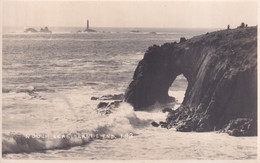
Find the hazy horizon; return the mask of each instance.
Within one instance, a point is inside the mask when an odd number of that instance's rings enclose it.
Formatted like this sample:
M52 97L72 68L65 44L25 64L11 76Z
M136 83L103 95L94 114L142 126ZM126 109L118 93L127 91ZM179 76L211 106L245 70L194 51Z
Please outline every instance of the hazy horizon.
M97 28L101 27L114 28L226 28L228 23L232 29L244 22L250 26L257 26L257 5L256 1L232 1L222 2L212 1L208 2L204 1L140 1L133 1L129 2L123 1L79 1L75 2L71 1L17 1L3 1L3 27L10 27L82 27L86 27L86 20L90 19L90 27Z
M132 26L126 27L120 27L104 26L92 26L89 28L131 28L135 29L139 28L156 29L219 29L221 28L211 27L130 27ZM7 27L16 28L42 28L46 27L50 28L48 27L61 28L86 28L86 26L3 26L3 28L9 28ZM255 26L257 25L253 25L251 26ZM241 24L236 25L238 26Z

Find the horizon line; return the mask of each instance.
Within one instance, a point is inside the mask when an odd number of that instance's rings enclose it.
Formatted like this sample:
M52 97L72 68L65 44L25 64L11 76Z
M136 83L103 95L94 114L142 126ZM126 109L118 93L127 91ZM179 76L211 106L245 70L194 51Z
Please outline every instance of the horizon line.
M172 29L170 28L175 29L212 29L227 28L225 27L141 27L131 26L127 27L111 26L94 26L90 28L150 28L167 29ZM84 26L61 26L45 25L39 26L41 25L24 26L12 26L4 25L1 27L8 28L13 27L18 28L22 28L39 27L49 27L47 28L52 27L61 27L78 28L87 28ZM252 26L256 26L258 25L254 25Z

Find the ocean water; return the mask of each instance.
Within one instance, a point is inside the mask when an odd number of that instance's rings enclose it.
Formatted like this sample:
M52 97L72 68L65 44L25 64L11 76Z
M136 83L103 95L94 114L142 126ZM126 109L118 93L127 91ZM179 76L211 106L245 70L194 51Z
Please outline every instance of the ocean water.
M180 37L190 38L195 35L201 34L211 31L207 29L137 29L141 32L130 32L131 28L98 28L98 33L76 33L76 28L53 28L53 34L24 34L19 29L4 30L3 41L3 57L2 120L2 150L4 159L74 159L97 160L108 159L125 160L156 160L209 159L223 160L244 159L257 159L257 137L231 137L226 134L214 132L202 133L185 133L177 132L173 129L157 128L150 125L152 121L165 121L168 113L162 113L161 109L169 106L157 103L153 106L153 111L149 112L134 111L129 104L123 103L110 114L104 115L97 111L96 107L100 101L91 100L91 97L100 97L104 95L111 95L124 93L132 79L135 68L147 49L154 44L160 45L164 43L178 41ZM185 77L180 75L174 82L168 93L177 99L176 103L168 104L176 109L182 102L187 85Z

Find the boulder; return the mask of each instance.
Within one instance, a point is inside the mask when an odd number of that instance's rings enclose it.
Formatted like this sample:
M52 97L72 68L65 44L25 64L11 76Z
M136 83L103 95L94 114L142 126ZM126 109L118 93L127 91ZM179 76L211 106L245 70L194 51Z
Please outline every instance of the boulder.
M159 127L159 124L153 121L151 124L151 125L155 127Z

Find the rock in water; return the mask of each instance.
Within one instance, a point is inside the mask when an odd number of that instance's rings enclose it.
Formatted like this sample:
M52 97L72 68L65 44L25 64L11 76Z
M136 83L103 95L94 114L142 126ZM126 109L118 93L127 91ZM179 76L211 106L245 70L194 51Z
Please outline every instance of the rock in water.
M36 29L32 28L28 28L23 32L28 33L34 33L38 32Z
M97 108L104 108L108 106L110 104L107 102L100 102L97 106Z
M169 108L164 108L162 111L163 113L170 112L168 113L173 112L173 110Z
M53 32L49 30L48 27L44 27L46 28L42 28L41 27L40 32L47 33L51 33Z
M167 123L172 124L180 131L210 131L224 129L232 121L236 121L237 119L246 118L250 120L250 125L245 125L241 124L235 128L239 130L234 132L234 135L238 135L241 127L245 130L249 130L251 132L243 131L244 135L249 136L257 135L257 39L257 27L249 27L247 28L241 28L212 32L206 35L196 36L181 43L167 43L161 46L154 45L147 50L143 58L139 63L134 73L133 79L126 91L125 96L125 101L133 105L135 110L145 110L147 106L153 105L156 101L163 103L168 102L170 98L168 94L169 88L179 74L183 74L187 79L188 85L182 105L176 110L168 115ZM249 123L248 121L241 121L238 123ZM250 126L252 127L243 127L244 126Z
M105 114L105 115L110 114L116 110L120 105L122 102L123 101L115 101L111 102L101 102L98 104L96 109L98 113Z
M124 94L116 94L112 95L105 95L101 97L91 97L91 100L123 100L124 98Z
M159 124L155 122L152 122L151 125L155 127L159 127Z

